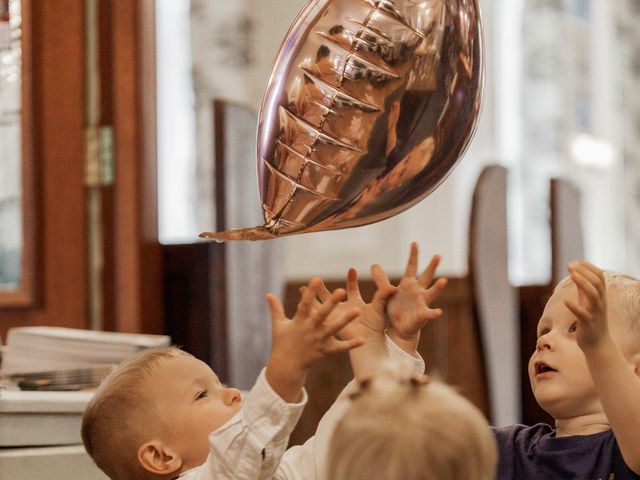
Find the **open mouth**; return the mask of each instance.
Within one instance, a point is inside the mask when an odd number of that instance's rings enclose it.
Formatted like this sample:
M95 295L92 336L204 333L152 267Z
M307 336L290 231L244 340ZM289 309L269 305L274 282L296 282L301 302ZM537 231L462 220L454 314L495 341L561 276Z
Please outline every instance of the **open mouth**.
M536 362L534 366L536 375L551 372L556 372L556 370L545 363L541 362Z

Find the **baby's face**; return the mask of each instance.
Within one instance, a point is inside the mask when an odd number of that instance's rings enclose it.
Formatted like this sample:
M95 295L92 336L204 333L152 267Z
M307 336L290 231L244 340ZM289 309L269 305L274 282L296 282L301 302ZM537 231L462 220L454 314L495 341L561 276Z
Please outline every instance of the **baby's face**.
M568 299L578 302L577 288L572 282L555 290L547 303L537 327L537 344L529 362L528 372L533 393L540 406L557 419L562 419L602 412L602 407L599 400L583 353L577 343L576 335L577 319L563 303ZM623 335L622 327L610 308L608 312L609 330L616 341Z
M149 394L154 397L165 437L164 441L179 452L183 460L183 471L204 463L209 451L208 435L219 428L240 410L241 402L239 390L223 386L217 377L207 364L193 357L181 356L176 358L164 359L149 381Z

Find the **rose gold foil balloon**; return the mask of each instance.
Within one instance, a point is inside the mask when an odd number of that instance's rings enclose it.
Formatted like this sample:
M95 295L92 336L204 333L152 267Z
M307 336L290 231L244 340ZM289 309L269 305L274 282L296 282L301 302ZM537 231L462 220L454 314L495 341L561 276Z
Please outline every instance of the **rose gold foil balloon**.
M479 114L483 80L481 24L478 0L312 0L306 4L292 25L279 52L265 93L258 129L258 177L265 222L263 226L200 235L218 240L246 239L255 240L299 233L354 227L380 221L409 208L431 193L452 171L472 137Z

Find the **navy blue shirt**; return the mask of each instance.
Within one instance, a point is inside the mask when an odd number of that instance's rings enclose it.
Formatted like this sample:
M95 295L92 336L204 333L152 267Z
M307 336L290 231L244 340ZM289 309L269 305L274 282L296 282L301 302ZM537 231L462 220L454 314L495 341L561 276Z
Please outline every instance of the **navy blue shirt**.
M532 426L518 425L493 429L498 443L499 459L497 480L634 480L640 479L625 463L612 431L582 436L555 437L555 429L545 423Z

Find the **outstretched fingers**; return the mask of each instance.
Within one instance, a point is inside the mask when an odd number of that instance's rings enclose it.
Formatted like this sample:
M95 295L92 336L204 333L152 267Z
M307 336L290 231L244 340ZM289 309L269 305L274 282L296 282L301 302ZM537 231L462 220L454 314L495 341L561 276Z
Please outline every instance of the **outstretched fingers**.
M340 318L334 321L326 322L321 325L323 329L323 337L325 340L325 353L330 353L345 352L364 345L365 341L363 337L355 337L348 340L342 340L337 337L339 331L341 330L357 318L361 311L357 308L351 308Z
M350 268L347 273L346 287L347 297L349 299L361 299L361 294L358 281L358 276L356 268Z
M362 346L365 342L364 338L360 337L356 337L356 338L348 340L342 340L335 338L331 342L326 349L327 353L337 353L351 350L358 347Z
M404 276L407 277L415 278L417 274L418 264L418 246L417 242L412 242L410 246L410 251L408 261L405 269Z
M606 294L606 287L602 271L593 266L582 261L570 263L568 268L572 280L578 289L579 297L579 302L588 309L596 308L598 304L604 301Z
M376 291L374 296L374 300L385 302L396 292L397 288L392 285L388 277L388 276L380 265L374 263L371 268L372 277L376 286Z
M296 316L300 316L309 317L314 309L321 309L322 307L317 300L319 293L324 287L324 283L320 277L314 277L309 282L307 287L301 289L301 297L296 310Z
M603 271L594 265L582 260L569 263L569 271L573 274L578 273L588 281L597 291L599 296L603 298L606 293L606 284Z
M345 297L345 289L337 289L319 306L321 307L317 308L312 317L314 324L318 325L325 321L325 320L329 315L339 304Z
M429 286L435 277L435 273L440 262L442 258L438 255L434 255L426 269L422 273L418 279L418 283L425 289Z
M325 302L331 295L331 293L324 283L325 282L321 280L321 284L319 286L317 295L320 301L321 302Z
M565 300L564 304L576 317L582 323L589 322L591 317L588 311L583 307L577 303L571 300Z
M424 292L424 300L427 305L429 305L442 294L449 280L445 277L441 277L433 285Z
M325 327L324 331L325 337L337 335L339 331L343 329L347 325L357 318L361 311L357 308L351 308L346 312L339 318L335 320L329 322L325 322Z
M269 292L265 297L269 308L271 317L272 325L281 320L285 318L285 314L283 305L279 298Z

